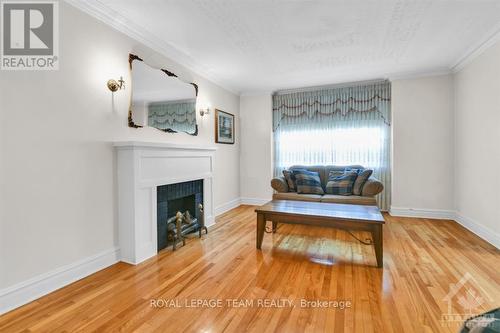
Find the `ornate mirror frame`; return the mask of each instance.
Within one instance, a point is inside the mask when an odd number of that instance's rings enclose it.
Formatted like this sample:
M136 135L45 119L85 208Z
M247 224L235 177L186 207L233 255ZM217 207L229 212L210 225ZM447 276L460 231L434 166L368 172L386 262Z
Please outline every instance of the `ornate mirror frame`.
M145 126L136 124L133 119L132 114L133 89L132 87L130 97L130 101L128 115L128 126L134 128L141 128ZM131 81L131 86L133 87L132 70L132 65L134 60L143 62L143 59L136 55L129 53L129 69ZM172 72L162 68L158 69L170 77L178 78L178 76ZM191 82L187 84L190 84L194 87L195 91L195 96L198 97L198 84ZM162 132L171 133L177 133L179 132L172 129L166 129L164 130L156 128ZM195 126L195 132L193 133L183 132L193 136L198 136L198 123Z

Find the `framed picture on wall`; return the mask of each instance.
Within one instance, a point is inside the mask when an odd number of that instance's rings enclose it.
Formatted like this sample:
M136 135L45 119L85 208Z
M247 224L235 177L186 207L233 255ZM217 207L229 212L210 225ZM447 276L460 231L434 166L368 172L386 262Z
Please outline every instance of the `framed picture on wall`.
M217 109L215 111L215 142L217 143L230 144L234 144L235 140L235 134L234 115Z

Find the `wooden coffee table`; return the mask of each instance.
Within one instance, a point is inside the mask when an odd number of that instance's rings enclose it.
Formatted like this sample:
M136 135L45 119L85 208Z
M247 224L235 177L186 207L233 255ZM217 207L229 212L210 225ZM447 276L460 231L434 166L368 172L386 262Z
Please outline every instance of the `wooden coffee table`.
M266 221L272 221L273 225L273 232L275 232L278 223L298 224L337 228L346 230L365 231L370 232L372 235L377 263L377 267L383 267L383 235L382 228L385 221L378 207L374 206L343 204L312 202L279 200L273 200L255 209L257 216L257 238L256 245L257 249L261 249L264 234L266 225Z

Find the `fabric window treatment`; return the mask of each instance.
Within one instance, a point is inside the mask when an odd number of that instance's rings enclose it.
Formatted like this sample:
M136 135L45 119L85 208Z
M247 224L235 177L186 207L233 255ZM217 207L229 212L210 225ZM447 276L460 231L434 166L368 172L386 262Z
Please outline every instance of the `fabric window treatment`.
M282 170L294 165L349 165L358 164L374 170L373 175L384 184L384 191L376 197L381 210L388 210L390 203L390 184L391 180L390 165L390 111L391 89L389 82L384 81L376 83L348 87L325 89L313 91L278 94L273 96L273 123L275 156L274 171L275 176L282 176Z

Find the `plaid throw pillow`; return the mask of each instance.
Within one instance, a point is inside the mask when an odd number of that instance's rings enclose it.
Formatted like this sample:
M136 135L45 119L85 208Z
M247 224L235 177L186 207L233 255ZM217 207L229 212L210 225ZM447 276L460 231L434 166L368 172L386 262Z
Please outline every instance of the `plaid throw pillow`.
M296 192L296 188L295 179L293 175L293 171L289 170L283 170L283 175L288 185L289 191L290 192Z
M356 171L347 171L341 176L336 176L335 172L330 172L328 181L326 187L326 191L328 194L341 195L352 195L353 191L353 187L356 179L358 175Z
M329 171L329 178L343 176L346 170L347 169L343 169L341 170L333 170Z
M303 170L294 170L293 173L297 187L297 192L304 194L324 194L324 191L321 185L320 177L318 172L314 172Z
M356 195L361 195L363 187L366 182L372 174L374 170L368 169L361 169L363 170L358 170L357 175L357 177L354 183L353 190L353 194Z

